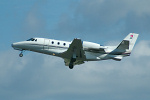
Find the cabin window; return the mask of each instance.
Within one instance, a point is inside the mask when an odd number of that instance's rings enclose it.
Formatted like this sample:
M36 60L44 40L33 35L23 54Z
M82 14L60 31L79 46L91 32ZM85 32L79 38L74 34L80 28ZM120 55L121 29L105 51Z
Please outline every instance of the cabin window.
M53 44L54 44L54 41L50 42Z
M66 44L67 43L63 43L64 47Z
M61 42L56 43L59 45L60 43Z

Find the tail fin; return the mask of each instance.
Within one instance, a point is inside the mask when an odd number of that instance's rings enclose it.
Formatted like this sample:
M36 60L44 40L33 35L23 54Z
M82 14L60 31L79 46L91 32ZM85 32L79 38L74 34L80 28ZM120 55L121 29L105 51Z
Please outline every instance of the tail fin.
M135 44L139 34L133 33L129 33L126 37L119 45L116 49L120 50L118 51L127 52L125 51L131 52Z

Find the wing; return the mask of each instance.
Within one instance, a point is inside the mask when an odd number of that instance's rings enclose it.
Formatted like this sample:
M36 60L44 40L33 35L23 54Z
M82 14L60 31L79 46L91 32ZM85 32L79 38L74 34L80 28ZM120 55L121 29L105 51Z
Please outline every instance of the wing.
M74 65L79 65L84 63L84 61L82 60L76 60L74 63ZM66 66L69 66L70 62L70 59L64 59L64 62Z
M84 53L81 39L74 39L70 45L68 49L68 50L63 53L62 52L63 57L68 59L75 58L77 59L75 60L85 60L86 59L85 55L85 51Z
M84 62L86 59L85 52L84 52L81 39L74 39L70 45L68 49L68 50L63 53L62 54L63 58L68 60L65 60L65 62L69 62L70 62L70 61L72 58L77 60L74 62L74 66L76 64L80 64L84 63ZM67 63L65 64L68 65Z
M107 48L101 48L97 49L91 48L84 48L85 51L97 53L106 53L105 50Z

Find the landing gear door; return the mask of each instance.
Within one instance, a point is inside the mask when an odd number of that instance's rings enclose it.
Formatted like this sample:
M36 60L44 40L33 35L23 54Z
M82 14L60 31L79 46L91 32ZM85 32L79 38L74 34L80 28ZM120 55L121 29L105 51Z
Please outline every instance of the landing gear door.
M43 49L45 49L45 50L49 48L49 42L51 42L47 39L44 39L44 44Z

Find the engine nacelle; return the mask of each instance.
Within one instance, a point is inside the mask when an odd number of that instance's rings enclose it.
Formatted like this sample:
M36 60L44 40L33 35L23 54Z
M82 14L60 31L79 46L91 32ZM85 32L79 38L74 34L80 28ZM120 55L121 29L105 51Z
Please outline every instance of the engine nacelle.
M83 48L98 49L100 49L100 44L95 43L91 42L83 41Z

